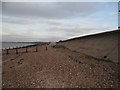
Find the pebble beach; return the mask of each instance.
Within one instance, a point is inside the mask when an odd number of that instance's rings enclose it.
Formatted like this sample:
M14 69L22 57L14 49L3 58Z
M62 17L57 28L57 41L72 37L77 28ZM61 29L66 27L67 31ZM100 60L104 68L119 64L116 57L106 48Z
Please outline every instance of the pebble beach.
M98 61L91 58L87 58L85 54L72 51L66 48L56 48L49 45L43 45L41 46L37 46L37 52L36 50L36 46L30 47L29 46L28 51L26 54L25 49L26 48L22 48L18 49L18 54L15 53L15 49L10 50L8 55L5 50L3 51L2 60L2 84L3 88L117 88L119 87L118 78L118 71L117 64L112 62Z

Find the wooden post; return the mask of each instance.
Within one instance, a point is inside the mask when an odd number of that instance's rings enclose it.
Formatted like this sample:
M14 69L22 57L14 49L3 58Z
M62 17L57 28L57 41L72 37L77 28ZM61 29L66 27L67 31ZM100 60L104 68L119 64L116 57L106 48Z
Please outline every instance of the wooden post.
M28 48L26 46L26 54L28 52Z
M18 49L16 47L16 54L18 54Z
M9 49L5 49L7 50L7 56L9 53Z
M47 45L46 47L46 52L47 50Z
M38 52L38 49L36 45L36 52Z

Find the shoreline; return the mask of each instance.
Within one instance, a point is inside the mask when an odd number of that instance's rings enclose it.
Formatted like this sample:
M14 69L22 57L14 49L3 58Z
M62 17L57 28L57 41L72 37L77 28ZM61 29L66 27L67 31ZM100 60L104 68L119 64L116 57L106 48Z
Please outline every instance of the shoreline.
M39 47L45 46L50 44L43 43L45 44L37 44L25 46L21 47L11 48L7 49L3 49L1 50L1 54L4 55L16 54L29 53L34 52L32 53L37 52L39 51ZM46 51L46 48L45 49Z
M1 49L2 51L7 50L19 49L23 48L27 48L32 47L45 45L50 45L45 43L46 44L39 44L35 43L37 44L23 46L19 47L15 47L11 48L13 47L7 48L3 48Z
M0 50L4 51L2 50L8 50L6 49L10 50L13 49L17 49L29 47L38 46L47 44L47 45L51 43L49 42L37 42L33 44L31 43L32 44L28 43L27 44L29 45L16 46L10 46L5 48L1 47ZM23 43L21 42L10 42L11 43ZM5 43L9 43L9 42L5 42ZM1 46L3 46L2 44Z

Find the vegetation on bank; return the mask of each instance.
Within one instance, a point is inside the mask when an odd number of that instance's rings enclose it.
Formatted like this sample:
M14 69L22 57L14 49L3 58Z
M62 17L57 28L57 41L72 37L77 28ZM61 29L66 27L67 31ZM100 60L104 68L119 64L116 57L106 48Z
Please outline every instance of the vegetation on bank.
M102 61L109 62L113 62L108 59L104 60L106 59L99 58L92 56L86 55L85 57L89 59L93 59L97 61Z
M55 45L51 47L56 48L64 48L65 50L66 47L62 45Z
M85 56L85 58L92 59L98 61L102 61L109 62L113 62L109 59L99 58L85 54L85 53L80 53L86 55ZM81 52L76 51L75 49L73 52L78 53L79 53Z
M109 59L99 58L93 56L87 55L83 53L82 54L86 55L85 56L85 58L92 59L98 61L111 62L113 62ZM62 45L55 45L51 47L56 48L61 48L68 49L68 48ZM81 53L79 52L75 50L72 52Z

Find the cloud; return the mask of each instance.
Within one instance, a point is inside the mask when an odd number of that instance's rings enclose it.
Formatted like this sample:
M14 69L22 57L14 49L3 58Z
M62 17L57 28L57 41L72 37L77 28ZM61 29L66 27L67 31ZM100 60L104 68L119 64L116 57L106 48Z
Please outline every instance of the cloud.
M31 18L29 17L36 18L41 18L56 19L70 18L76 16L80 16L85 17L83 16L88 16L98 11L99 9L100 11L100 7L96 6L98 5L93 5L93 3L87 3L81 2L83 3L79 2L75 3L75 2L70 3L66 2L62 2L56 3L58 2L54 2L48 3L50 2L45 3L41 2L40 3L20 2L3 2L2 7L3 5L3 15L6 15L18 17L24 17Z
M23 41L23 42L27 40L28 41L57 41L61 39L64 39L66 37L58 35L55 35L51 34L53 35L49 34L42 34L36 35L35 33L35 36L34 33L35 32L31 33L29 35L25 35L29 33L27 33L23 35L21 34L22 35L18 34L13 33L15 34L9 34L11 33L2 35L2 40L5 41L9 41L7 42L11 41L15 41L20 42L18 41ZM34 35L33 37L32 35ZM48 40L48 38L49 38L49 39Z
M88 34L92 32L94 32L94 33L106 30L110 30L110 27L106 26L102 25L104 26L92 26L86 27L80 26L70 25L66 26L60 25L62 26L54 26L49 28L47 32L54 32L61 33L65 34L70 35L70 34L76 36L74 35L79 35L80 36L86 34L87 31L87 35ZM70 37L72 36L68 36L66 37Z
M43 18L45 19L41 18L37 19L31 18L32 19L24 18L17 17L7 16L3 16L2 18L3 24L6 23L14 24L25 25L34 24L32 23L37 24L44 24L53 25L57 25L66 24L64 21L64 20L48 19L47 19Z
M109 30L110 28L106 26L102 26L90 27L86 27L71 25L68 24L64 25L60 24L62 25L56 25L50 26L46 29L43 30L43 31L38 28L28 27L30 28L21 28L19 29L18 27L17 31L15 27L14 29L14 27L10 29L8 25L8 27L3 27L3 41L27 41L25 40L30 41L37 41L35 40L44 41L56 41L68 39L68 38L76 36L81 36L86 34L86 31L88 35L89 34L92 32L95 32L93 33L100 31L98 32L105 30Z
M3 30L2 34L3 38L3 41L48 41L57 41L70 38L70 37L81 36L87 34L95 33L103 31L110 30L111 28L109 25L110 23L106 21L104 24L105 20L101 19L102 18L106 18L107 19L105 15L102 13L101 12L104 7L101 7L105 4L97 3L92 3L76 2L78 3L72 2L73 3L65 2L52 2L48 3L42 2L37 3L33 2L32 3L28 2L3 2L2 7L3 17L2 15L3 25ZM111 11L111 16L116 13L112 12ZM114 19L111 19L111 23L113 20ZM103 16L101 17L100 14Z

